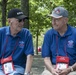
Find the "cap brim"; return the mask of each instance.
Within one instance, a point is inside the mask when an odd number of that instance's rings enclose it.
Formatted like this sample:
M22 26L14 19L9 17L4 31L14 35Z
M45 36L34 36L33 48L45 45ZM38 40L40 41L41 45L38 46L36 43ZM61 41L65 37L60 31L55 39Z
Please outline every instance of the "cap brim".
M15 17L18 19L30 19L28 17L24 15L20 15L20 16Z
M60 16L55 14L53 14L48 15L55 18L60 18L64 16Z

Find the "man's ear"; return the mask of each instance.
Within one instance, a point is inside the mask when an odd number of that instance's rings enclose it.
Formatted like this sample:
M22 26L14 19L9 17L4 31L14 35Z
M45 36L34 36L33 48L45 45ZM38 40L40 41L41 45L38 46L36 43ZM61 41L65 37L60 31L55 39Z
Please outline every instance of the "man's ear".
M68 18L65 18L64 21L66 23L68 23Z
M68 18L66 18L65 19L68 23Z
M10 23L10 19L7 19L8 23Z
M12 20L10 19L8 19L8 23L11 24L12 22Z

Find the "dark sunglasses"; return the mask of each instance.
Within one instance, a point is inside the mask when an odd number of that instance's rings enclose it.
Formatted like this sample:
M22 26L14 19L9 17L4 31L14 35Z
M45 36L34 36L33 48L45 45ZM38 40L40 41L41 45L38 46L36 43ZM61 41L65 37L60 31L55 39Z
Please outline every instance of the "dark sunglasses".
M23 21L24 23L25 19L18 19L19 22L22 22Z

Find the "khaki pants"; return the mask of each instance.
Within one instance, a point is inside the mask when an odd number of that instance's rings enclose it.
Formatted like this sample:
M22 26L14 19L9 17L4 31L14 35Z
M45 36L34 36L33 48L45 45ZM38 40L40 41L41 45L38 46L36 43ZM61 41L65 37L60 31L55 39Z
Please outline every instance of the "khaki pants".
M46 69L45 68L41 75L51 75L53 74ZM72 72L71 72L67 75L76 75L76 71Z
M52 75L48 70L44 70L41 75ZM67 75L76 75L76 71L72 72Z

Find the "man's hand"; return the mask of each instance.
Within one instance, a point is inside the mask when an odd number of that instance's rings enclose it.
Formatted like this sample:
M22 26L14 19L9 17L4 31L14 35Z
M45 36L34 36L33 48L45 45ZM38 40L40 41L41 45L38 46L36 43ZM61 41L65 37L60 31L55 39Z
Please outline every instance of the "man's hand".
M27 58L26 66L25 73L30 73L33 60L33 56L32 55L28 55Z
M52 74L55 75L59 75L59 70L53 68L51 71Z
M67 69L60 70L59 75L66 75L70 73L70 68L65 68Z

